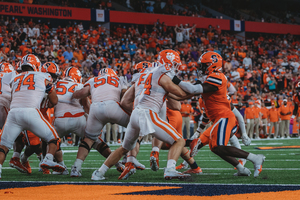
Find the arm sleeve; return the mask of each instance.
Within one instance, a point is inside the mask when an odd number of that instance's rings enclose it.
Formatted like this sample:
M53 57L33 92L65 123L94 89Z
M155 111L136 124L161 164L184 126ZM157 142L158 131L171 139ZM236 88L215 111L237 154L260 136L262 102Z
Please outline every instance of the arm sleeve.
M178 84L180 88L186 92L190 93L191 94L199 94L203 93L203 88L201 84L194 85L188 82L184 82L182 81Z

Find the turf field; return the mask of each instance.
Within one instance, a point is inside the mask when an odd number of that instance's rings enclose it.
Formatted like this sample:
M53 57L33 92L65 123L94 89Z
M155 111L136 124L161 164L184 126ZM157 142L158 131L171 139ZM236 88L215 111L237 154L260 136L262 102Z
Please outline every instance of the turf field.
M263 166L263 170L258 178L254 178L252 173L251 177L236 177L232 175L236 172L231 165L222 160L211 152L207 146L201 149L195 159L203 171L203 175L194 175L189 179L182 181L177 180L165 181L163 177L163 169L166 165L167 161L167 151L160 151L160 170L156 172L151 171L149 164L149 157L151 150L151 144L142 144L137 159L146 166L146 170L142 171L138 171L127 180L123 181L117 180L120 174L114 167L107 172L105 182L133 182L178 183L221 183L226 184L230 183L243 184L300 184L300 148L284 148L280 149L276 148L271 150L259 150L258 147L270 147L293 146L300 145L300 139L287 139L253 140L250 146L246 147L242 145L242 149L257 154L263 154L267 157ZM2 170L2 181L52 181L75 182L90 182L91 175L94 170L99 168L105 159L96 151L92 150L83 165L82 172L83 177L77 178L71 178L68 174L67 176L55 175L44 175L38 171L38 166L39 162L35 155L30 158L30 162L32 169L32 174L30 175L20 173L15 169L9 167L8 162L12 155L12 151L7 155L7 159L4 164ZM76 157L78 147L63 147L65 163L70 171ZM253 172L253 163L247 162L245 166L249 168ZM116 149L118 145L111 145L112 150ZM180 157L178 164L183 161Z

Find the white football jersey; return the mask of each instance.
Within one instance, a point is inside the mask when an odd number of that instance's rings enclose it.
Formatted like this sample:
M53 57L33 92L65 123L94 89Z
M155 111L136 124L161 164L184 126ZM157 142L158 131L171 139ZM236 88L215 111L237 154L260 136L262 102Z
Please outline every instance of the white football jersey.
M10 107L11 99L11 90L10 83L12 79L16 76L16 72L13 72L9 73L0 73L0 105L2 105L8 108Z
M142 92L144 88L145 80L145 78L148 72L149 72L154 68L148 68L141 73L137 73L133 75L137 75L135 77L135 93L134 108L138 105L139 100L139 96Z
M40 109L40 106L46 92L45 93L46 88L45 81L47 80L51 82L52 80L50 74L46 73L31 71L27 71L29 72L24 72L18 75L13 79L11 81L12 95L12 99L10 109L17 108L35 108Z
M145 77L144 82L144 87L142 91L138 97L138 103L137 107L143 108L145 109L149 109L157 113L159 113L164 103L166 96L167 93L159 83L160 78L166 73L171 71L171 68L167 68L163 66L162 66L154 68L150 72L149 71Z
M54 114L56 118L58 117L62 117L68 112L72 114L73 115L84 112L84 111L79 101L79 99L72 99L72 96L74 92L83 88L83 84L72 82L74 81L60 80L59 80L56 85L56 91L58 98L58 102L56 106L54 108Z
M89 81L85 83L85 86L89 85L90 87L90 91L93 103L96 102L111 100L118 102L120 101L120 97L122 89L127 89L127 86L122 84L119 79L118 77L113 77L105 75L106 76L101 76L90 79Z

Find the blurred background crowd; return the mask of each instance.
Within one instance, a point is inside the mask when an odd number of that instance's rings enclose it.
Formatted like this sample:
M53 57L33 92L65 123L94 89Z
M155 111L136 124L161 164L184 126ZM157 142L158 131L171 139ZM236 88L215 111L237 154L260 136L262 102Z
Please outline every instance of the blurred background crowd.
M298 113L293 113L293 97L295 85L300 79L299 66L300 43L298 37L291 35L256 34L251 37L239 38L231 32L221 31L220 27L209 26L205 29L196 29L194 24L179 24L174 28L158 20L152 26L111 24L110 28L99 24L92 24L89 28L84 28L82 23L73 21L64 26L52 27L50 22L33 19L25 19L21 17L8 17L0 16L0 62L9 62L14 66L25 55L31 53L39 57L42 63L49 62L56 62L62 71L70 66L76 66L82 73L84 82L90 78L98 75L99 70L103 68L112 68L130 84L135 65L139 62L144 61L155 62L159 51L170 48L176 50L180 55L182 63L177 72L182 80L194 83L205 79L198 70L197 60L201 54L207 51L215 51L223 57L223 70L230 83L235 87L236 91L231 97L234 104L245 117L245 121L249 130L249 135L258 138L260 133L264 133L260 137L270 137L269 132L264 126L268 129L271 123L269 110L273 107L277 109L278 117L275 128L284 119L289 118L289 125L296 126ZM192 136L193 127L196 127L202 112L200 96L190 100L182 103L189 106L182 106L182 116L190 118L190 123L185 125L184 137ZM254 107L267 107L268 113L259 112L256 116L245 115L246 109L255 103ZM283 117L279 111L285 100L288 105L291 113ZM270 132L275 137L284 137L281 124L278 129ZM289 129L285 137L298 132L298 128ZM123 132L123 129L115 128L114 136L118 132ZM120 137L113 136L112 142L117 142Z

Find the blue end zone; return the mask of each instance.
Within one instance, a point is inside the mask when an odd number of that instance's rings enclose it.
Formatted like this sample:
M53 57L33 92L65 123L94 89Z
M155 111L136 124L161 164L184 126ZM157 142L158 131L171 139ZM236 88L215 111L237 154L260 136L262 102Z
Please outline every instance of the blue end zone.
M181 187L177 189L165 189L153 191L149 191L128 193L118 193L116 190L116 194L129 195L161 195L198 196L211 196L226 195L237 194L252 193L269 192L273 192L293 190L300 190L300 185L257 185L233 184L229 185L223 184L167 184L129 183L113 183L85 182L82 183L78 182L32 182L4 182L0 181L0 189L17 188L35 187L53 185L69 184L72 185L99 185L122 186L158 186Z

